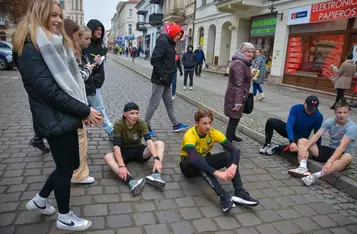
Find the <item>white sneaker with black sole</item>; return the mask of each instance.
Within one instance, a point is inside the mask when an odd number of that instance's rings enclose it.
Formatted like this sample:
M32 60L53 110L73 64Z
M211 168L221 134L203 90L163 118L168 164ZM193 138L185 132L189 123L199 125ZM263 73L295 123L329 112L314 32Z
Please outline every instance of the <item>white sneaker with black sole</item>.
M231 198L231 199L234 203L247 206L255 206L259 205L259 202L251 197L249 193L244 190L236 194L234 194Z
M262 147L264 148L259 149L259 153L262 154L266 154L267 153L267 149L270 148L270 144L266 144Z
M278 145L274 144L271 144L269 148L266 149L266 154L269 155L273 155L274 154L276 149Z
M166 185L165 181L163 181L160 174L158 173L154 173L148 176L146 176L146 181L153 186L158 189L162 190L165 186Z
M57 228L63 230L78 231L82 231L86 230L90 228L92 224L92 222L88 220L79 218L79 217L74 214L73 211L69 211L69 213L67 214L58 214L57 223L56 221Z
M40 197L38 194L26 204L26 209L29 210L37 210L43 214L48 215L53 215L55 212L56 214L56 209L49 203L48 199Z

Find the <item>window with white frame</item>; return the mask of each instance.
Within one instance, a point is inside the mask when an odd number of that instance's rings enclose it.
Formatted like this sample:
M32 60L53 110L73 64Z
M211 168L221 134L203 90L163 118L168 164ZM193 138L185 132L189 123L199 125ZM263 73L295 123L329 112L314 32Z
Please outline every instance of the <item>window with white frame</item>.
M132 35L133 29L132 28L132 24L128 24L128 35Z
M128 9L128 17L133 17L133 9Z

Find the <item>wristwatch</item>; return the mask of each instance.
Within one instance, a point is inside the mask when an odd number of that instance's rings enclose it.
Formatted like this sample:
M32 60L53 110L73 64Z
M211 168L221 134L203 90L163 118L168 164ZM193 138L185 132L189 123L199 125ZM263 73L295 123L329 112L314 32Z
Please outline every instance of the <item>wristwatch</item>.
M153 157L154 160L156 160L160 161L160 158L157 156Z

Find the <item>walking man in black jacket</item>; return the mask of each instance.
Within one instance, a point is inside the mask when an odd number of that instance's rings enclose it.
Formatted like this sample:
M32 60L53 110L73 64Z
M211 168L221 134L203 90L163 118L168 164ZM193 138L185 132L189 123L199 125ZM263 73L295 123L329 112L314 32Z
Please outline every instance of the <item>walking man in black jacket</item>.
M186 90L187 80L188 75L189 75L190 81L190 90L192 90L193 82L193 77L196 60L195 52L194 54L193 51L193 47L194 46L190 45L187 48L187 52L185 52L182 59L182 63L184 67L184 85L183 90Z
M109 120L105 111L103 100L101 93L101 88L104 82L105 78L104 67L104 63L102 63L94 68L92 75L86 82L86 89L88 102L90 105L101 113L104 119L102 126L109 137L109 139L112 139L113 133L113 125ZM88 48L84 49L84 51L89 59L91 63L94 63L94 59L96 55L104 56L105 52L103 47L104 27L102 23L95 19L93 19L88 22L87 26L92 30L92 34L91 43Z
M156 45L152 54L151 61L151 65L153 66L153 70L151 78L152 86L152 93L147 110L145 117L145 121L149 127L150 136L155 136L155 132L151 129L150 125L150 121L160 103L162 97L164 102L167 112L172 123L174 132L178 132L188 128L188 124L182 124L177 121L176 118L173 107L173 100L171 95L171 91L170 87L172 82L173 76L177 71L177 67L175 59L176 52L175 51L175 43L181 39L184 33L182 29L179 25L173 24L167 24L165 27L165 33L163 33L157 38Z

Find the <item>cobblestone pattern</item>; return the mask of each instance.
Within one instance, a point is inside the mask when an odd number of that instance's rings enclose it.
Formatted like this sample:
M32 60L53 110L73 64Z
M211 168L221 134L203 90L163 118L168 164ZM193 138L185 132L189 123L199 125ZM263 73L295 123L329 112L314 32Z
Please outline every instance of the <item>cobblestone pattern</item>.
M163 178L167 181L166 189L161 193L147 184L141 195L133 198L128 189L105 164L102 156L112 149L102 128L89 128L89 164L91 173L96 179L95 184L73 186L71 192L71 206L75 213L93 221L93 226L87 233L95 234L150 233L265 233L357 233L357 211L356 200L328 185L321 182L310 188L304 187L300 180L290 177L285 171L293 165L283 158L257 155L258 143L243 135L243 144L238 145L241 151L240 169L245 187L252 196L260 200L261 205L253 208L236 207L227 215L223 215L219 207L219 201L214 193L201 178L189 179L183 177L178 167L178 154L183 133L173 133L164 106L161 104L155 114L151 125L157 132L157 138L166 142ZM33 134L31 116L29 111L27 96L19 78L0 86L1 99L0 108L0 233L66 233L57 230L55 226L55 215L46 217L34 212L25 211L25 203L36 194L54 168L54 164L51 155L44 155L27 145ZM108 59L106 66L107 78L102 92L109 117L113 121L121 117L124 104L129 101L137 102L141 109L140 115L144 116L151 90L151 82ZM175 104L175 112L180 121L192 124L195 108L177 97ZM128 168L134 177L140 177L151 173L152 161L145 165L129 164ZM213 126L222 131L226 128L221 122L215 121ZM223 183L226 190L231 193L233 189L230 183ZM221 151L220 147L216 145L214 152ZM51 204L56 204L53 196Z
M194 91L182 90L183 85L182 82L177 82L177 90L181 93L223 114L224 97L218 94L208 90L199 87L199 82L195 82ZM270 118L277 118L282 120L287 121L287 115L286 118L281 118L255 108L251 114L247 115L243 115L240 124L247 126L261 133L265 133L265 125L266 121ZM307 93L303 91L286 87L280 86L271 86L265 85L264 89L272 92L276 92L285 95L300 98L302 104L307 96ZM135 66L135 70L140 72L148 76L151 76L151 69L146 66L142 66L138 60L135 65L129 61L115 57L112 57L121 63L123 63L128 66ZM354 156L352 164L347 167L342 173L344 175L356 181L357 181L357 158ZM281 144L288 144L289 142L284 138L277 134L274 134L273 138L273 142ZM322 95L321 102L327 103L331 103L331 97L327 95ZM323 142L327 144L329 141L329 136L324 134L323 138ZM357 146L354 152L357 156ZM218 76L223 77L220 73ZM213 75L210 73L211 77Z

